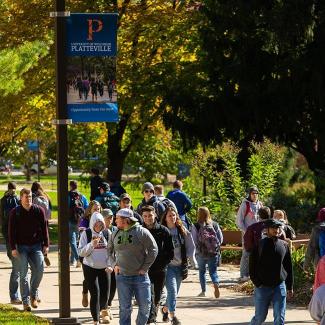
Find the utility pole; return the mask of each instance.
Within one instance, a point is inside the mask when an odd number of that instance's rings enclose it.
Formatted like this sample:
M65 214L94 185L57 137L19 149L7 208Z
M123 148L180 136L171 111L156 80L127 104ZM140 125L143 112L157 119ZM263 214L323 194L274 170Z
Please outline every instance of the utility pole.
M67 112L66 73L66 17L70 15L68 12L65 12L65 0L56 0L55 12L51 13L51 17L55 18L55 34L56 56L56 119L54 123L56 126L57 152L57 165L58 217L59 243L59 318L53 319L51 323L58 324L79 324L76 318L71 318L70 291L70 278L69 255L69 234L68 211L68 150L67 127L69 123Z

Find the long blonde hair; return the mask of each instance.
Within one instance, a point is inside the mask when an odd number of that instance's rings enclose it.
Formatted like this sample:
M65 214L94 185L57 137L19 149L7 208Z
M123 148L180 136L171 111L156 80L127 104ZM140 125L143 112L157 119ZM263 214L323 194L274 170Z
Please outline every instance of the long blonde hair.
M212 223L212 220L210 212L208 208L203 206L204 207L199 207L197 211L197 219L198 223L204 224L208 224Z

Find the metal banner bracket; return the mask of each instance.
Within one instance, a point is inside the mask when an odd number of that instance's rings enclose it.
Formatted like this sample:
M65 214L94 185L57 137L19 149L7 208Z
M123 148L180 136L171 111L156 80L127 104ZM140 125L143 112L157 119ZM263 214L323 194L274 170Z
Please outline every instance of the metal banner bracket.
M50 12L50 16L51 18L62 17L70 17L70 11L63 11L61 12Z
M54 119L53 121L52 119L52 124L55 125L66 125L73 124L72 121L72 119Z

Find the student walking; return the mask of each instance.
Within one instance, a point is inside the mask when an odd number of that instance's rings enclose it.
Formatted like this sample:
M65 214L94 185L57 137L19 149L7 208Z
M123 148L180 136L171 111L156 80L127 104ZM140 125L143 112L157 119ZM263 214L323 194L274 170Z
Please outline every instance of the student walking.
M319 260L316 271L313 289L313 295L309 305L309 311L312 318L321 325L325 325L325 298L324 300L325 294L325 255Z
M252 325L259 325L263 323L267 316L269 307L271 302L273 303L274 325L284 325L286 306L286 295L290 299L293 295L293 274L290 250L287 242L278 238L281 233L281 229L282 223L273 219L268 219L265 223L267 237L261 239L258 246L254 248L250 256L249 271L250 276L255 288L254 292L255 310L255 314L250 323Z
M158 219L158 221L160 221L165 210L165 208L163 204L158 198L155 194L154 188L153 184L149 182L145 182L142 187L142 189L141 193L143 194L143 198L142 200L137 207L136 212L141 215L141 211L142 207L147 206L153 206Z
M79 243L79 255L83 258L84 272L85 278L90 294L90 309L94 324L99 324L100 314L102 319L102 323L110 323L110 318L107 309L107 304L109 293L109 275L105 270L108 263L108 253L107 248L111 233L109 230L105 229L105 225L103 217L100 213L96 212L91 216L89 228L82 233Z
M9 243L8 230L9 216L12 209L16 208L19 204L19 199L16 193L16 184L12 182L8 182L8 190L1 199L1 205L0 214L2 229L2 234L5 241L7 251L7 255L11 262L12 266L9 283L9 287L10 303L16 305L23 303L19 298L18 290L19 284L19 262L17 258L13 258L12 253L11 247Z
M196 255L199 268L199 276L201 288L201 293L197 296L202 297L206 297L206 266L208 266L210 277L214 287L214 294L215 298L219 298L220 294L219 289L219 278L217 272L217 268L220 262L220 247L223 241L223 236L220 228L217 222L213 221L209 209L206 207L199 207L197 213L197 221L192 228L191 232L196 248Z
M310 238L305 256L304 266L304 270L307 271L311 269L315 270L319 261L322 256L322 250L325 254L325 208L322 208L318 213L316 221L316 225L313 227Z
M116 223L118 230L113 233L109 246L110 257L107 271L112 272L114 268L120 306L120 316L119 325L131 325L132 301L132 297L135 296L139 308L136 320L136 325L145 325L148 320L151 303L150 279L147 272L157 256L158 250L156 242L148 230L139 225L131 209L126 208L118 211L116 217Z
M176 210L172 207L167 207L161 221L161 225L167 226L172 236L174 249L174 257L167 267L166 279L167 297L167 306L162 307L163 321L168 321L168 312L171 319L171 325L180 325L181 323L176 316L176 305L177 297L180 287L182 281L188 277L188 266L187 259L189 258L192 266L197 267L197 263L195 257L195 245L191 234L183 224Z
M29 189L23 188L20 193L20 198L21 204L11 211L9 219L9 240L13 257L19 259L20 279L20 287L24 311L31 311L31 306L37 309L39 302L39 296L38 289L43 276L44 266L44 258L43 254L47 254L49 247L48 225L45 217L44 210L36 205L32 204L32 194ZM28 280L28 265L31 269L31 275L30 286Z
M108 305L107 309L108 315L111 320L113 319L113 315L111 311L112 302L114 298L116 291L116 281L115 274L114 270L111 274L110 291L107 305ZM109 209L103 209L102 211L102 215L103 215L106 228L107 229L108 229L112 232L117 231L117 227L113 225L113 216L114 218L113 212Z
M142 209L142 215L144 222L144 227L148 229L154 238L157 244L158 248L158 254L154 262L149 269L149 276L151 283L151 294L152 292L151 306L149 318L147 324L156 324L157 313L162 294L163 289L165 284L165 280L166 276L167 266L173 258L174 254L174 250L172 238L170 232L166 226L160 225L157 221L157 217L154 208L151 206L144 206Z
M91 217L95 212L101 213L102 210L100 205L98 201L93 200L91 201L90 201L89 205L86 209L84 215L81 219L79 223L79 238L81 237L82 233L88 229ZM87 283L85 279L85 273L83 261L83 257L79 257L83 271L84 278L83 282L82 297L82 306L87 308L89 303L88 298L88 288Z
M84 217L85 210L88 206L88 202L85 196L76 190L78 185L76 180L70 180L70 190L68 193L69 220L69 240L71 252L70 257L70 266L74 266L79 267L81 266L78 253L77 244L79 233L79 224L80 220Z
M190 229L191 223L190 219L187 217L187 213L191 210L192 206L192 202L186 193L182 190L183 186L183 184L180 180L176 180L173 184L173 190L171 191L167 194L167 198L171 200L175 205L178 212L179 216L182 221L184 226L188 229Z
M259 192L257 186L251 186L248 190L248 196L242 202L239 208L236 219L236 223L238 227L242 232L243 237L242 244L243 248L242 253L240 264L240 277L239 282L245 282L249 280L249 252L245 249L244 242L244 236L246 231L249 226L259 221L258 216L258 211L263 205L259 200L258 195L259 197Z

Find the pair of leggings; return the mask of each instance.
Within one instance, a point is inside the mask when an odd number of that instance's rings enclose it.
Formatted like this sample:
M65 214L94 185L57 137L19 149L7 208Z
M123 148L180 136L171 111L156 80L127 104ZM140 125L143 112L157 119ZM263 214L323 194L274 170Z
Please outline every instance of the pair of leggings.
M110 307L112 304L112 302L114 298L116 291L116 280L115 273L114 270L111 274L110 288L110 292L108 300L108 306Z
M84 264L84 272L85 278L90 294L90 309L92 317L94 321L99 321L99 317L100 311L107 308L108 299L110 286L110 277L109 273L104 270L106 269L96 269L88 266Z
M85 273L83 261L83 258L80 258L80 259L82 266L83 273L84 279L82 285L83 288L82 293L84 294L88 294L88 288L85 278Z

